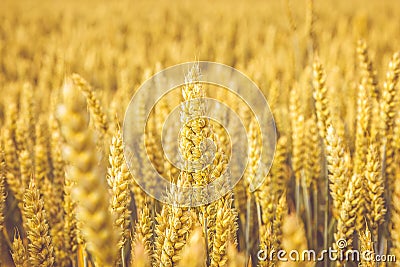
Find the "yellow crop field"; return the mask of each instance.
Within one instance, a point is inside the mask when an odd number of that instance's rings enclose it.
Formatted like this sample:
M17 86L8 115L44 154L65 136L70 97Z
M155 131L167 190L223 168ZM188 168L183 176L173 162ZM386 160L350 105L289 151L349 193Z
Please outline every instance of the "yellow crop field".
M0 266L94 266L180 267L293 266L400 266L400 2L395 0L347 1L300 0L228 1L82 0L60 1L1 0L0 8Z

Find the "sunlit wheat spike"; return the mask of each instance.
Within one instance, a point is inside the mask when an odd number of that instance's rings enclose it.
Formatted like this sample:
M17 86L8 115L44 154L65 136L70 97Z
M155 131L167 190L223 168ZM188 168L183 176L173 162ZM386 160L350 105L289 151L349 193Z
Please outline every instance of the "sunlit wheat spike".
M111 190L111 209L115 216L114 227L120 230L118 234L122 235L118 237L118 246L121 250L129 236L130 212L129 207L131 200L130 190L131 176L124 158L122 134L119 128L112 139L112 142L110 148L109 163L107 180Z
M373 256L375 252L374 251L374 246L371 232L368 228L368 225L365 225L365 230L360 231L358 235L359 235L360 245L360 251L364 253L366 255L362 257L361 258L361 262L358 266L367 267L372 267L376 266L375 260ZM367 253L371 253L368 256Z
M272 228L272 224L269 224L265 226L265 230L263 234L260 238L260 250L262 250L267 256L265 260L259 260L258 262L258 266L263 267L271 267L277 264L277 258L271 252L276 250L275 244L276 246L276 237L273 233Z
M156 266L160 266L161 264L161 257L166 236L165 234L168 226L168 219L170 215L171 211L171 207L168 205L163 205L163 206L160 213L156 215L155 222L156 220L155 231L154 251L153 256L152 254Z
M337 135L332 125L328 129L326 139L326 150L327 166L329 173L328 175L330 183L330 190L333 200L333 205L335 210L334 214L336 217L340 215L341 206L345 199L345 192L347 188L348 182L350 178L350 174L348 168L347 155L346 157L347 150L341 138Z
M43 184L45 179L50 179L50 170L49 153L50 155L49 146L49 132L48 125L45 121L41 116L37 124L35 133L36 141L34 145L34 167L35 177L38 182L39 189L41 189L42 184Z
M319 131L320 136L325 140L327 133L328 126L332 124L332 120L330 110L328 103L328 91L326 85L326 76L325 71L322 65L318 59L316 59L313 64L313 85L314 89L313 96L315 101L315 105L317 117L317 123Z
M337 227L336 231L334 235L335 240L334 247L336 249L340 249L346 251L353 248L353 236L356 229L356 221L357 211L358 205L362 204L359 199L363 197L360 193L361 189L361 180L359 175L353 175L350 181L347 189L345 193L345 197L343 202L340 208L339 213ZM346 242L346 246L342 248L339 248L338 240L343 240ZM336 266L340 266L344 262L338 261Z
M153 249L152 238L153 234L152 227L152 223L150 215L150 210L146 204L139 212L138 221L136 224L134 237L132 240L131 250L131 254L134 255L135 253L136 247L138 244L141 245L145 253L148 257L152 255ZM136 265L138 259L132 258L132 266Z
M149 255L147 249L146 251L145 245L140 241L142 240L137 240L136 242L132 243L132 251L131 255L132 261L132 265L130 266L143 267L151 267L150 255Z
M292 214L287 215L283 222L282 231L282 249L286 251L296 250L297 251L304 251L308 249L305 228L302 220L296 214L292 213ZM279 266L287 267L298 266L310 266L308 262L300 260L295 262L291 261L283 262L279 262Z
M5 172L6 180L9 190L14 196L17 201L18 208L22 211L23 209L23 199L24 189L22 185L20 174L20 166L18 160L17 151L15 147L11 136L11 132L7 128L3 128L1 137L2 139L2 143L4 156L5 166Z
M198 65L194 65L189 71L185 79L185 84L181 89L183 98L185 102L180 103L182 112L181 118L182 128L179 143L180 152L184 160L195 163L202 164L204 159L203 158L205 152L201 145L206 141L207 138L213 138L209 120L201 116L205 116L205 108L203 100L204 94L203 85L199 82L200 70ZM183 176L187 179L189 183L200 185L208 184L211 179L208 168L202 171L194 167L187 170Z
M48 175L52 177L51 190L48 197L51 199L51 207L49 210L49 217L52 218L51 234L53 238L53 243L55 251L56 262L60 262L67 257L68 252L64 252L64 223L65 225L64 215L68 216L75 215L75 212L70 215L68 213L64 214L63 204L64 196L65 172L65 163L62 157L62 150L61 152L62 140L59 125L54 115L50 115L49 121L50 137L48 141L50 145L48 153L51 159L51 168Z
M357 107L357 116L355 148L354 172L360 173L364 169L366 160L366 154L368 146L368 134L370 133L371 123L371 99L366 87L361 83L358 88Z
M19 159L21 183L24 189L28 187L31 177L34 172L33 164L31 155L28 150L23 150L19 152Z
M78 246L78 231L76 215L76 202L73 200L71 195L72 193L73 182L66 176L63 191L63 203L64 218L62 230L63 246L63 254L60 260L61 265L65 266L74 265L76 260L74 255L76 254Z
M365 169L366 161L366 157L368 146L368 135L371 131L371 92L366 91L369 89L362 83L358 86L357 105L356 128L355 144L355 148L354 165L353 169L355 173L359 175L360 179L365 180L365 176L362 175ZM357 229L360 230L364 227L365 207L364 205L359 205L357 212ZM365 185L366 181L361 182L362 189L361 194L366 195L367 194Z
M21 101L20 106L20 112L19 117L20 123L24 123L24 129L26 129L26 140L21 140L26 146L25 148L29 150L33 149L33 145L36 139L35 131L36 119L37 121L36 114L37 116L36 109L36 101L34 93L34 88L30 83L26 82L23 86L21 92L22 90L22 95L20 101Z
M292 133L292 165L294 174L298 184L304 169L305 155L305 146L304 141L305 137L305 133L304 129L305 125L303 112L301 108L301 104L299 96L298 89L293 88L290 93L289 109L290 113Z
M361 74L361 78L360 85L362 86L366 93L365 95L369 96L371 98L369 102L370 106L370 120L371 128L368 132L372 136L377 136L379 130L379 126L380 122L379 115L380 110L379 103L380 98L381 94L378 82L377 74L372 61L369 55L368 48L366 41L360 38L357 43L357 48L358 62ZM365 98L360 93L357 101L360 103L365 102ZM359 110L357 114L360 114ZM359 91L362 89L360 87Z
M378 149L372 142L368 149L367 160L365 172L366 184L366 216L368 219L371 230L374 236L377 236L378 232L378 228L380 224L384 222L386 212L384 194L384 182L383 177L381 171L381 167L379 154Z
M73 82L79 89L85 95L90 112L93 119L96 130L104 137L107 133L109 126L108 118L104 112L101 104L93 89L85 79L78 74L72 74L71 78Z
M394 186L393 185L395 177L395 170L394 151L393 142L394 138L393 133L396 113L398 110L397 106L398 100L396 97L396 93L398 92L396 87L398 83L400 72L400 53L398 52L393 55L393 56L389 64L388 70L386 75L386 79L383 86L381 101L380 117L382 125L381 126L381 135L383 138L381 151L386 154L382 157L386 160L383 163L385 167L385 178L387 182L389 190L393 191Z
M160 260L160 266L164 267L174 266L179 262L181 253L183 248L187 242L190 234L193 229L196 217L194 213L187 208L183 208L176 206L172 206L170 209L170 215L168 218L168 224L165 229L163 234L164 238ZM182 180L178 180L178 185L183 186L186 184Z
M278 198L278 197L274 191L273 178L270 172L265 178L263 183L260 187L255 194L257 203L260 207L261 211L261 220L262 224L259 231L260 238L262 239L265 233L266 228L271 227L273 222L276 208L275 204Z
M68 172L70 179L76 183L73 187L72 192L72 198L77 204L76 210L81 232L87 243L87 248L97 262L103 266L113 266L117 250L116 247L117 242L116 238L117 230L113 228L113 217L109 213L109 193L107 189L106 178L106 170L99 163L100 156L96 146L95 137L92 131L88 127L88 122L89 118L86 112L86 101L82 94L72 84L67 81L63 87L63 103L58 108L58 114L61 125L61 129L66 142L63 148L63 153L65 160L69 163Z
M249 137L248 144L249 142L248 151L248 165L247 163L245 174L243 178L248 193L250 193L250 188L256 181L256 177L258 169L261 155L261 144L259 124L255 118L252 118L249 128Z
M23 211L25 220L24 227L27 233L29 262L32 266L54 266L54 250L49 230L49 226L46 213L44 209L44 203L39 191L35 184L35 181L32 179L28 187L25 191L23 201Z
M29 266L27 249L26 248L23 243L18 231L15 231L14 238L12 244L12 256L14 263L16 267L27 267Z
M219 200L218 199L217 214L215 222L216 226L211 255L211 262L210 266L222 266L226 265L228 259L227 256L227 248L229 244L235 243L234 236L232 236L235 232L235 226L236 222L235 213L232 212L232 198L230 194L227 195Z
M2 232L5 226L5 217L4 217L6 210L5 211L6 203L6 190L5 186L6 176L5 163L3 160L3 152L0 147L0 232ZM0 242L0 249L2 249L2 245ZM1 264L1 259L0 262Z
M181 260L178 265L178 267L185 267L189 266L194 267L201 267L205 266L206 262L205 240L204 238L202 229L200 225L197 225L190 236L187 244L184 248L181 255Z
M316 117L314 114L310 119L306 121L307 130L305 135L306 141L305 140L306 146L305 173L306 184L308 188L312 187L314 191L317 190L318 185L322 172L322 166L321 162L322 156L322 142L318 134L317 121ZM277 148L279 145L279 139L278 141ZM277 151L275 154L275 159L276 157Z
M286 0L285 2L286 6L285 5L288 20L289 22L290 29L292 32L296 32L297 28L297 25L294 17L292 8L290 0Z
M371 94L371 96L375 98L379 98L379 92L377 76L373 63L369 55L368 51L368 47L366 41L362 39L361 39L357 41L357 53L359 64L361 71L361 82L364 86L368 87L367 89Z
M281 243L283 239L283 228L284 220L285 220L288 213L288 210L286 197L286 191L284 191L282 195L279 198L277 206L275 213L275 217L272 226L273 233L276 239L276 244L274 244L274 246L277 250L281 249Z
M393 206L391 210L391 215L390 222L391 222L389 230L390 232L390 237L392 242L392 246L391 251L396 257L400 257L400 183L395 183L392 198Z

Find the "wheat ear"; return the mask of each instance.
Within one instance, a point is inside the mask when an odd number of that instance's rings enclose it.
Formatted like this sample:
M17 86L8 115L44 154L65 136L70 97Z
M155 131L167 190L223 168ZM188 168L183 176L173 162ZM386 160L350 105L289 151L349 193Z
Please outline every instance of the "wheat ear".
M325 139L327 132L328 126L332 124L332 119L329 108L328 103L328 91L326 85L326 76L325 71L322 65L318 59L316 59L313 64L313 83L314 91L313 96L315 101L315 105L317 117L317 124L319 132L321 138Z
M369 221L372 233L376 237L378 233L378 228L380 224L384 221L386 212L384 194L384 182L381 171L380 159L378 149L373 143L369 147L366 162L365 177L367 182L366 187L367 191L366 196L366 215Z
M211 262L210 266L214 267L217 266L222 266L226 265L228 259L227 256L227 248L229 244L236 243L235 237L234 235L236 231L237 225L235 213L232 209L232 196L233 195L229 194L218 201L217 213L216 220L216 229L213 241L213 244L211 256Z
M394 54L389 64L389 69L386 75L386 80L383 85L383 88L381 102L381 116L380 116L382 124L381 131L381 135L384 139L382 145L382 152L385 153L384 156L385 162L383 162L385 169L385 178L387 182L389 190L393 193L395 172L394 150L393 143L394 138L393 135L395 119L397 101L396 96L397 91L396 88L399 78L400 72L400 52Z
M369 229L368 230L368 225L365 225L365 230L359 232L360 248L361 253L363 253L361 257L361 261L359 265L359 266L364 267L372 267L376 266L373 255L375 255L374 250L374 246L371 233Z
M44 209L44 203L40 194L39 190L36 186L33 178L25 192L23 200L23 211L25 220L24 227L27 233L28 245L29 263L34 266L54 266L54 250L49 230L49 226L46 213Z
M108 176L107 180L112 192L111 203L111 209L114 214L115 218L114 226L120 230L120 236L118 238L118 248L121 249L124 245L129 236L130 212L129 207L131 200L130 192L131 176L125 161L123 150L123 143L121 131L118 129L115 135L112 139L112 142L110 148L109 162L110 166L108 169Z
M332 125L328 129L326 139L326 152L327 166L329 173L328 175L330 183L330 191L332 196L334 209L334 215L338 218L341 208L342 204L345 199L345 193L347 186L349 178L348 164L350 164L346 161L347 157L346 154L347 152L344 144L340 137L337 135Z
M181 255L181 260L178 265L178 267L202 267L207 265L205 261L206 257L205 244L205 239L203 235L202 227L198 224L190 236L187 244L184 248Z
M75 256L77 251L78 245L78 231L76 215L76 202L71 198L73 183L69 177L65 177L65 181L63 191L63 203L64 219L62 236L63 238L63 251L64 253L61 258L61 265L66 266L70 265L74 266L76 261Z
M87 81L78 74L72 74L71 78L73 82L81 91L85 96L87 101L88 107L93 118L95 127L98 132L104 137L107 133L109 126L108 120L106 115L103 111L100 101L96 95L93 89Z
M6 192L5 184L6 176L5 163L3 160L3 153L0 149L0 232L2 232L4 227L5 218L4 217L5 210Z
M171 207L168 205L163 205L163 206L160 213L156 215L155 222L156 220L155 232L154 251L153 256L152 254L154 260L155 266L160 266L161 264L161 257L163 249L164 242L166 237L166 230L168 227L168 219L170 215L171 211Z
M389 230L390 232L390 236L392 244L391 252L398 258L400 257L400 183L395 183L394 186L392 198L393 205L391 211L390 226Z
M104 266L110 266L114 264L116 249L116 233L113 228L113 219L109 212L109 194L106 183L106 173L98 164L100 156L96 147L94 135L87 127L88 123L88 116L86 112L86 102L82 94L73 86L67 82L63 88L64 103L59 106L58 112L61 125L61 129L66 141L63 147L64 158L69 164L68 174L77 185L73 187L72 196L77 204L77 216L84 239L87 241L87 247L90 252L98 263Z
M147 250L146 249L144 244L139 240L134 243L132 243L132 252L131 256L133 260L132 265L130 266L141 267L151 267L150 255L149 255Z
M339 250L346 251L353 248L353 235L356 229L356 218L358 205L360 204L359 199L363 197L360 193L361 187L361 178L357 175L353 175L349 183L348 187L346 191L344 200L340 208L338 219L337 228L336 232L334 236L336 242L333 244L334 248ZM346 247L339 249L338 245L339 240L345 240ZM336 266L342 266L342 262L338 261Z
M145 254L149 256L152 255L153 250L152 241L153 233L152 228L152 224L150 215L150 211L147 205L144 205L140 211L138 217L138 221L135 228L135 234L133 239L131 248L132 250L132 255L136 254L135 253L135 246L138 244L142 245L144 250ZM137 259L132 258L132 267L135 264Z
M12 255L13 261L16 267L28 267L28 255L25 247L17 230L16 230L14 235L14 239L12 245Z

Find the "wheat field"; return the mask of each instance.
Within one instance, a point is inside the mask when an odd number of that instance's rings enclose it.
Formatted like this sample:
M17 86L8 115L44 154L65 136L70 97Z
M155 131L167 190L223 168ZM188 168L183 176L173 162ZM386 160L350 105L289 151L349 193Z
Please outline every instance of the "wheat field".
M1 0L0 8L0 266L136 266L140 267L263 266L400 266L400 22L400 2L393 0L350 1L282 0L256 1L182 1L113 1L55 1ZM209 96L224 102L238 113L247 132L248 158L246 170L234 189L212 203L196 207L166 204L146 194L138 184L140 178L150 187L155 187L153 172L139 162L129 165L124 154L124 116L130 101L142 83L163 69L180 63L195 61L213 61L228 65L244 73L257 85L267 100L275 121L277 138L274 158L270 170L257 190L250 190L251 181L256 177L261 145L260 130L252 110L225 91L200 85L196 65L185 74L187 82L155 105L145 127L145 149L134 151L135 159L149 158L157 173L179 186L199 187L221 176L230 163L233 141L240 139L239 132L227 133L223 121L196 119L182 125L182 121L175 121L177 129L182 127L177 146L162 146L163 123L176 106L182 107L181 116L189 118L200 106L179 104ZM181 153L186 159L199 160L204 156L202 145L205 139L212 139L216 146L215 156L208 167L200 171L180 170L169 161L164 152ZM356 259L328 258L326 252L329 247L336 251L331 255L336 256L357 250L370 252L373 257ZM301 251L314 251L318 260L304 259ZM133 109L142 116L144 102ZM164 193L173 200L174 192L166 189ZM278 251L285 251L287 261L279 257ZM300 252L297 256L289 251Z

